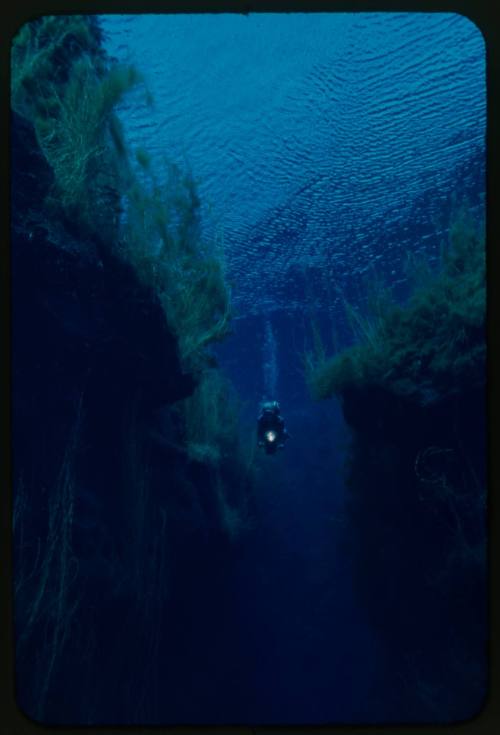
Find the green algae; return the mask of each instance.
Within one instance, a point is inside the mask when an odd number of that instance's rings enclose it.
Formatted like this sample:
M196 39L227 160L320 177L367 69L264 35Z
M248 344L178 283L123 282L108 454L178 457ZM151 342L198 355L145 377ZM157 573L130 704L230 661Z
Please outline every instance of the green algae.
M100 241L101 250L131 265L136 276L146 288L152 300L160 304L171 333L175 336L181 367L194 376L198 386L190 399L181 401L172 410L179 413L187 457L221 472L216 484L218 500L225 497L223 487L229 465L248 475L238 452L237 399L214 365L209 346L229 334L232 296L226 279L222 238L206 238L202 233L201 204L194 176L163 157L161 171L153 162L146 146L130 152L119 118L114 112L126 93L144 81L137 69L112 62L102 49L99 24L89 16L46 16L23 26L13 41L11 100L13 110L32 124L39 148L54 174L54 187L39 206L52 221L72 222L73 229ZM238 526L235 507L221 504L233 509L221 514L233 530ZM148 105L153 101L145 87ZM132 166L132 155L139 166Z
M424 260L412 258L407 265L413 288L405 304L396 303L376 278L372 283L365 315L345 304L355 343L329 358L317 334L314 354L308 356L307 375L311 392L318 400L338 396L352 435L346 463L348 540L353 566L353 586L359 603L376 631L383 649L380 665L392 676L396 670L401 678L395 682L394 701L402 712L415 711L419 719L449 721L471 716L485 696L486 672L484 655L486 636L486 420L484 415L486 286L484 233L464 206L453 214L447 241L442 245L438 267L432 267Z
M165 159L162 175L155 174L147 148L136 149L135 157L144 174L140 180L134 175L129 160L129 151L115 109L128 91L142 82L142 77L134 67L120 65L109 60L101 47L99 26L92 18L85 16L45 16L24 25L13 41L11 99L13 110L32 122L41 151L54 173L55 185L44 203L54 217L61 216L103 238L104 244L133 265L141 281L150 287L163 306L168 323L178 339L181 358L187 370L197 370L206 364L205 352L207 345L224 337L229 331L230 311L230 293L225 279L223 249L220 241L203 239L201 232L200 203L194 178Z
M349 320L358 339L355 344L330 358L318 354L315 361L309 361L308 380L312 395L318 399L328 398L335 394L340 395L351 388L369 384L382 386L397 394L412 396L424 402L449 391L459 391L461 381L481 380L485 356L485 318L486 312L484 239L480 230L463 209L454 215L447 244L442 249L439 270L433 271L423 264L415 263L416 283L408 301L402 305L395 303L383 289L372 304L367 317L362 317L347 304Z
M98 232L110 233L109 222L114 221L113 212L117 205L123 168L120 159L125 153L113 110L125 94L142 80L135 69L110 62L100 46L100 31L96 22L87 16L45 16L23 26L12 42L11 63L11 100L12 110L32 122L41 151L54 172L55 190L49 199L54 210L61 209L67 217Z
M123 242L129 259L134 265L141 279L152 286L162 303L168 322L178 338L181 358L187 369L197 370L207 365L206 346L223 338L229 333L231 316L230 293L225 276L223 245L218 239L203 237L201 229L200 201L193 176L165 160L162 178L158 177L148 168L148 178L141 184L134 182L125 199L126 217ZM142 152L142 160L147 160Z

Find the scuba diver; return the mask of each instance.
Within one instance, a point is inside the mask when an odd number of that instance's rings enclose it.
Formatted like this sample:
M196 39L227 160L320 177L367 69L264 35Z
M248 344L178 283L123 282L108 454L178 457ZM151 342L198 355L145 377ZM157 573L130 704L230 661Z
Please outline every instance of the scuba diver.
M257 426L258 446L265 447L266 454L274 454L279 449L284 449L285 441L291 437L286 430L284 420L280 414L280 407L278 401L269 401L263 403L260 415L257 421Z

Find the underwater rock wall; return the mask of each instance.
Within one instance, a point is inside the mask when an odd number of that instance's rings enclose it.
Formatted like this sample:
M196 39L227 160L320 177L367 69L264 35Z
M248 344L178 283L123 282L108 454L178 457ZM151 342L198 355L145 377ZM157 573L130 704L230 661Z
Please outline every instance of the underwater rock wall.
M486 570L485 390L464 389L462 394L424 406L369 385L343 394L344 416L354 432L347 473L349 497L348 510L351 522L350 550L355 564L354 582L359 601L380 636L387 658L387 676L393 680L393 718L402 722L409 717L431 721L461 720L475 715L482 706L486 690L487 599Z
M193 401L204 371L189 371L181 360L178 335L169 323L160 296L119 249L119 188L99 203L99 218L93 223L73 205L64 207L53 161L42 148L30 115L11 113L12 178L11 198L12 330L12 434L14 514L14 562L17 701L25 714L43 723L157 723L165 720L178 685L189 697L190 658L185 656L189 641L217 636L218 619L206 588L212 572L214 599L232 575L228 548L243 529L251 484L233 444L215 462L189 452L184 400ZM194 632L185 623L200 595L206 612ZM94 226L107 214L109 227ZM62 84L71 82L70 69Z
M419 285L405 305L392 304L385 293L374 304L372 313L365 318L355 316L359 342L318 365L310 373L310 383L316 398L337 394L353 436L345 473L348 490L349 546L354 563L354 583L359 603L376 630L385 654L385 672L381 672L381 690L373 696L387 702L388 681L392 681L391 721L449 722L473 717L483 706L487 686L486 451L486 366L484 243L468 219L460 214L452 226L451 244L444 250L441 270L437 273L426 270L419 275Z

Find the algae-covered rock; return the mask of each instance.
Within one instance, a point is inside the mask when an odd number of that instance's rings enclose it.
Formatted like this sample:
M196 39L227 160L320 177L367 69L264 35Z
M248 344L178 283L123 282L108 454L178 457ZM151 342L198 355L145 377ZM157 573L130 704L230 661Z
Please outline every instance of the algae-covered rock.
M338 396L353 436L345 475L348 488L349 546L353 562L354 583L359 602L380 637L385 676L394 679L393 720L414 719L432 722L455 721L475 716L483 704L487 686L486 509L486 436L485 247L478 230L462 212L453 222L447 247L443 250L440 268L434 272L420 263L418 283L407 302L402 305L382 299L369 317L357 321L359 343L316 365L309 377L315 397Z
M329 359L322 360L310 371L309 380L312 392L318 398L326 398L334 394L342 395L344 391L354 386L379 385L396 394L410 397L422 404L435 401L450 393L460 393L463 387L484 385L486 293L484 239L477 228L463 210L453 221L447 245L443 249L440 267L435 272L416 263L421 278L406 303L401 305L387 299L383 293L375 297L371 312L364 318L357 316L360 339L358 343Z
M169 680L174 697L176 676L190 677L184 655L184 622L192 602L205 593L211 571L222 589L232 568L228 549L246 527L251 476L237 451L238 435L229 436L207 411L198 386L206 381L207 345L227 331L228 295L220 262L198 237L196 193L190 181L187 200L180 180L171 183L166 201L140 190L128 166L127 151L113 109L122 94L139 79L135 72L114 66L101 49L99 29L94 19L74 16L45 17L23 27L13 46L11 145L12 383L12 439L14 506L14 562L17 688L19 705L27 715L45 723L161 722L169 702L155 694L158 679ZM144 209L134 210L148 199L154 227L136 228L148 218ZM165 215L175 212L177 231L165 229ZM165 233L162 258L158 258L158 227Z

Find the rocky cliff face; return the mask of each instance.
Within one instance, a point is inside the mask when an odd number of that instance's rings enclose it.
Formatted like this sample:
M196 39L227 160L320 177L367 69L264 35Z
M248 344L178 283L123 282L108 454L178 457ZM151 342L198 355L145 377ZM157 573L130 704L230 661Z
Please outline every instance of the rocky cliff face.
M344 387L341 396L344 415L353 433L347 469L350 528L349 546L354 565L354 582L359 602L378 633L385 659L384 690L379 693L387 698L387 681L393 679L393 720L457 721L474 716L482 707L486 693L487 661L487 637L486 400L484 367L477 361L471 370L463 371L451 390L432 384L432 401L416 391L409 395L398 393L390 382L373 384L360 382Z
M157 294L120 253L118 209L109 208L109 225L103 233L76 216L73 220L58 203L53 170L39 146L33 126L27 118L13 112L11 121L12 307L12 440L14 508L14 562L17 699L26 715L46 723L162 722L177 683L189 679L189 663L184 654L189 635L184 623L201 596L205 612L203 618L216 632L218 621L209 597L224 589L230 575L229 534L223 498L229 498L234 513L243 502L250 483L234 456L212 463L195 459L187 450L183 412L173 409L193 394L201 376L186 372L180 361L178 337L170 327ZM194 636L202 640L206 632L201 621Z

